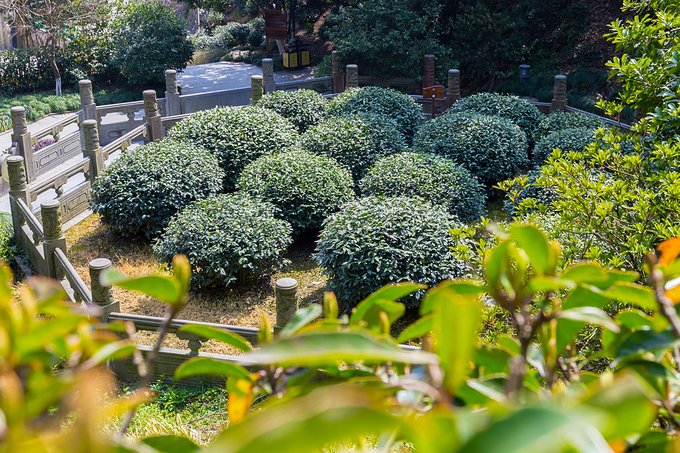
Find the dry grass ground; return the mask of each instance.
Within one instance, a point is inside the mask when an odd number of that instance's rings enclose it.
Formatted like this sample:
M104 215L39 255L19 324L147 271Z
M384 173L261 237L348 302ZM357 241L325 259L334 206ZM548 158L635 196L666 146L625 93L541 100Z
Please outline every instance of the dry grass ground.
M305 240L293 246L287 257L292 263L270 278L248 288L237 287L207 292L192 292L186 308L180 315L181 319L245 326L257 327L262 314L268 317L271 323L275 323L275 302L273 287L275 280L284 276L295 278L298 282L298 295L302 306L322 301L326 278L311 256L314 244L312 240ZM99 216L92 215L66 232L69 259L86 282L89 283L88 262L97 257L109 258L115 267L129 275L139 275L154 272L167 272L164 265L155 258L148 242L130 240L117 235L101 222ZM121 312L152 316L163 316L164 306L155 300L129 291L114 289L114 296L121 306ZM219 345L208 343L204 349L213 352L233 352ZM186 348L186 342L181 342L175 338L170 338L166 346ZM150 335L139 333L140 344L150 342Z

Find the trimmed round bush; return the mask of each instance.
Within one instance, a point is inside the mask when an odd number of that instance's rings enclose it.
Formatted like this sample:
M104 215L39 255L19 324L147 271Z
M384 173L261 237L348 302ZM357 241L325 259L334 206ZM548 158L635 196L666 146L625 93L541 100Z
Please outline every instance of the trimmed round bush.
M542 118L536 129L534 137L537 142L541 139L552 133L566 129L572 129L577 128L593 130L604 127L606 123L595 117L576 112L555 112Z
M541 165L550 155L555 148L565 151L582 151L596 139L595 130L586 128L572 128L570 129L564 129L553 132L545 136L536 143L533 150L532 160L535 165Z
M329 287L335 292L341 306L348 311L366 296L388 283L410 281L432 285L444 280L463 276L469 270L465 263L456 259L452 253L453 239L449 230L459 225L456 219L443 208L417 198L399 197L380 198L376 197L367 197L348 204L339 212L331 215L324 223L317 246L315 257L329 279ZM413 298L406 301L411 305L417 305L417 300Z
M310 127L301 137L300 141L302 148L315 154L328 156L333 158L350 169L355 180L360 179L372 164L383 157L405 150L406 144L403 136L392 121L385 116L363 114L361 115L347 115L328 118L318 125Z
M483 183L490 187L499 182L517 175L528 164L527 143L526 135L518 126L509 120L495 116L461 113L444 115L423 124L414 138L414 149L419 152L434 154L449 158L467 169Z
M525 133L528 139L532 138L537 127L544 116L536 107L527 101L516 96L484 92L486 93L478 93L461 99L454 104L448 111L451 115L460 112L470 112L485 115L499 116L509 120L520 127Z
M485 205L485 189L471 173L451 160L439 156L406 152L386 157L378 161L359 183L362 195L369 196L393 197L398 196L419 197L433 204L442 206L461 220L467 222L476 220L483 214Z
M253 196L261 198L274 204L279 212L278 216L289 222L296 234L309 230L318 230L326 217L354 198L353 181L350 172L331 158L324 156L318 156L302 150L296 150L287 152L263 156L247 166L239 177L238 188Z
M275 111L290 121L297 127L300 132L304 132L309 126L317 124L322 121L327 104L327 100L315 91L306 89L292 91L276 91L266 94L259 102L257 106Z
M208 287L225 286L237 283L247 283L276 270L285 263L284 254L292 241L290 224L274 217L275 207L269 203L240 194L222 194L192 204L172 218L167 228L153 246L154 253L163 261L170 262L176 254L186 254L192 267L192 284L197 287Z
M210 152L197 146L168 140L164 140L147 144L130 150L124 153L107 167L97 178L92 189L92 208L94 212L100 214L104 223L125 236L143 236L148 238L158 235L165 227L173 215L193 201L212 196L221 191L224 173L220 168L217 160Z
M169 131L168 136L177 140L189 142L201 146L215 154L225 172L225 189L232 190L240 173L246 165L262 155L287 150L297 142L298 136L297 130L290 122L274 111L257 107L219 107L212 109L198 112L191 115L177 124Z
M370 86L359 88L349 89L331 100L327 109L327 116L343 115L357 113L365 113L383 115L388 117L396 123L398 128L404 135L406 139L410 142L423 118L422 107L409 96L393 89Z

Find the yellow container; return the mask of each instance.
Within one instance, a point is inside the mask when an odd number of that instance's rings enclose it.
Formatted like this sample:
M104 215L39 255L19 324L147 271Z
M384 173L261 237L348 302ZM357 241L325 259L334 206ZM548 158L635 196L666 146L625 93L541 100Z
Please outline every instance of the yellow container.
M298 54L297 52L284 52L283 55L283 64L285 68L293 69L299 67Z

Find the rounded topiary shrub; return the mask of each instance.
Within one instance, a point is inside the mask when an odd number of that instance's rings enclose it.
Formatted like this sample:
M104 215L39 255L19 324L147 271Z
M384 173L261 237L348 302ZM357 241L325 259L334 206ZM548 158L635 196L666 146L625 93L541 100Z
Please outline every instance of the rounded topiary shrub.
M526 135L518 126L509 120L495 116L460 113L445 115L423 124L414 138L414 149L419 152L434 154L449 158L466 168L484 184L490 186L516 175L528 164L527 143Z
M582 151L596 139L595 130L586 128L572 128L570 129L564 129L553 132L540 139L535 145L533 151L532 160L535 165L540 165L547 159L554 149L559 149L565 151Z
M308 230L318 230L326 217L354 198L353 181L350 172L331 158L312 154L301 149L287 152L263 156L247 166L239 177L238 187L252 196L259 197L274 204L278 210L278 216L289 222L296 234Z
M103 222L125 236L139 236L152 237L160 233L175 213L194 201L214 195L221 191L224 172L220 169L217 159L209 152L197 146L168 140L164 140L147 144L130 150L124 153L107 167L97 178L92 188L92 206L93 212L100 214Z
M329 279L330 289L334 291L342 307L347 311L353 307L363 298L388 283L410 281L433 285L443 280L463 276L468 270L465 263L456 259L452 253L453 240L449 230L459 225L453 216L444 209L420 199L404 197L391 197L387 198L367 197L348 204L339 212L331 215L324 223L317 246L315 257ZM412 306L417 300L412 299L408 301Z
M278 113L289 120L297 127L300 132L304 132L309 126L317 124L324 118L325 111L328 101L323 96L312 90L303 89L294 91L274 91L265 95L257 105L260 107L272 110Z
M551 133L566 129L582 128L591 130L604 127L605 123L596 117L576 112L557 112L549 114L543 118L538 125L535 132L534 137L537 142Z
M197 144L214 153L225 172L225 189L232 190L240 173L247 164L264 154L287 150L295 144L298 138L297 130L290 122L274 111L257 107L220 107L198 112L184 119L169 130L168 137Z
M457 101L454 105L450 107L447 114L454 114L460 112L469 112L478 114L499 116L509 120L516 124L524 131L528 138L532 138L537 127L544 116L536 107L527 101L516 96L493 93L479 93L463 98Z
M419 197L433 204L442 206L463 221L475 221L484 213L485 189L471 173L451 160L438 156L408 152L387 156L377 162L360 182L361 193L366 196L372 195L386 197L402 196Z
M404 137L390 119L381 115L356 114L333 117L327 119L318 125L310 127L301 137L300 141L302 148L315 154L328 156L333 158L350 169L355 180L361 178L371 165L379 159L386 156L407 149Z
M370 86L359 88L349 89L331 100L327 109L327 115L331 116L358 113L364 113L384 115L392 119L409 142L413 136L418 126L423 121L422 107L409 96L393 89Z
M285 263L284 255L288 247L292 242L290 224L274 217L275 207L269 203L240 194L222 194L192 204L172 218L170 224L153 246L154 253L162 260L169 263L176 254L186 254L192 267L192 284L198 287L226 286L235 283L246 283L275 270Z

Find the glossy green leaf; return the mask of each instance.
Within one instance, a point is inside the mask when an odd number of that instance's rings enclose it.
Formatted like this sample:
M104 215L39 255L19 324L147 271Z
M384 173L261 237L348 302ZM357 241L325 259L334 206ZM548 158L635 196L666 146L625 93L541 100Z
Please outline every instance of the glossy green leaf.
M280 332L280 336L285 337L292 335L322 315L322 309L320 305L316 304L311 304L296 311L292 318Z
M196 357L188 360L180 365L175 372L175 379L179 380L194 376L202 376L209 375L223 377L232 377L238 379L246 379L250 380L250 374L247 369L235 363L202 357Z
M600 309L593 307L580 307L561 311L557 315L557 319L567 319L575 321L580 321L586 323L603 327L613 332L619 332L620 330L619 326L611 319L607 313Z
M546 236L537 228L531 225L523 224L516 224L511 227L509 232L511 239L515 241L521 249L525 251L533 268L538 275L542 275L549 274L555 268L557 260L556 254Z
M485 278L490 288L494 293L498 293L502 288L502 284L501 279L506 272L507 264L507 254L510 243L507 241L503 241L494 247L491 251L487 252L484 263Z
M562 272L561 277L562 279L578 283L585 283L589 284L601 282L606 282L608 278L608 273L600 264L592 262L594 263L577 263L570 266Z
M198 446L190 440L182 436L168 435L161 436L157 436L144 438L140 442L148 446L161 453L191 453L199 450Z
M129 277L114 268L106 269L101 275L100 281L103 286L114 286L142 293L163 302L170 304L175 304L183 298L182 288L178 281L174 278L158 275L152 275L137 277Z
M398 343L403 343L417 338L421 338L431 332L433 324L432 315L427 315L422 317L413 323L408 326L402 331L397 339Z
M603 293L606 296L619 301L636 305L644 309L653 310L657 310L658 306L653 292L650 288L632 283L622 282L618 282L613 286L611 287Z
M243 356L243 362L258 365L277 364L281 366L319 366L341 362L353 362L360 361L368 363L396 362L418 364L433 364L438 362L433 354L421 351L405 351L393 344L378 340L367 333L350 331L332 331L330 332L309 332L293 337L277 339Z
M188 324L180 328L179 331L196 335L206 339L212 339L226 344L242 351L248 351L252 349L251 345L246 339L239 335L225 330L209 326Z

